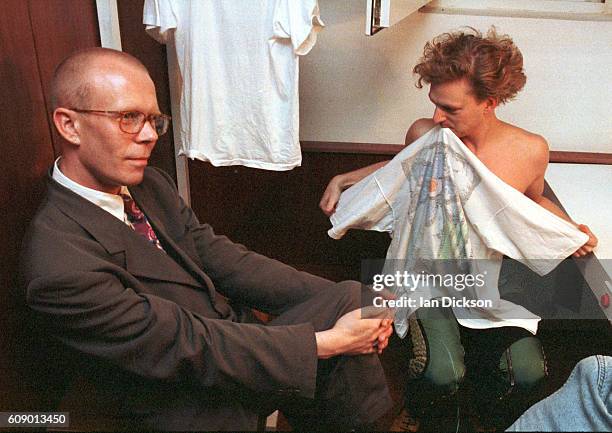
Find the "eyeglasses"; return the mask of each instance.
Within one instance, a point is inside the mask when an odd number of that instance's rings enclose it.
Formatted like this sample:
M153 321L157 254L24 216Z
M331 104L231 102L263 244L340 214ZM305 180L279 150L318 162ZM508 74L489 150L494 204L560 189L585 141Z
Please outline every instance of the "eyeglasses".
M153 126L158 136L161 136L167 132L170 123L171 117L165 114L151 114L147 115L138 111L115 111L89 110L70 108L70 110L80 113L110 116L118 119L121 131L131 134L137 134L141 131L147 121Z

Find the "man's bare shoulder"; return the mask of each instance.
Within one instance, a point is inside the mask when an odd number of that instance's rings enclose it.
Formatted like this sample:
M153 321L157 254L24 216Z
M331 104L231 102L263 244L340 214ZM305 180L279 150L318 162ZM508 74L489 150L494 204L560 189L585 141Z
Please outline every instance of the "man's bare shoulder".
M415 121L409 128L406 134L405 141L405 145L409 145L433 128L437 124L430 118L422 118Z
M503 137L499 142L497 161L503 163L505 167L498 167L499 175L508 183L531 198L541 194L544 176L548 165L549 155L548 143L542 136L509 124L504 124Z
M535 167L543 165L545 170L549 157L549 146L545 138L540 135L510 124L506 124L506 135L512 151L519 155L523 155L526 160Z

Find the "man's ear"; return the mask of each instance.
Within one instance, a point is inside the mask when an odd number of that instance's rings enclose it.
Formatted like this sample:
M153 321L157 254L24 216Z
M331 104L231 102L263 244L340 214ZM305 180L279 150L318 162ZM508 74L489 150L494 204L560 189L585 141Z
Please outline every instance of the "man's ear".
M499 103L497 99L492 97L488 97L485 101L485 111L491 112L491 111L495 110Z
M54 110L53 115L53 121L59 133L65 140L74 145L80 145L80 137L78 125L76 118L76 114L74 111L61 107Z

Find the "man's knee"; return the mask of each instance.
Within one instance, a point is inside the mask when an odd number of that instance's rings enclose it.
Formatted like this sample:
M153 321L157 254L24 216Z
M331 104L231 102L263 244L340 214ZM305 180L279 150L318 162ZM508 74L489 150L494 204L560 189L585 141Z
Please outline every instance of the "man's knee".
M343 281L336 284L332 290L327 291L327 296L329 297L329 301L337 305L340 316L356 309L364 307L372 306L371 297L368 290L361 284L355 281Z
M509 361L507 357L508 353L503 356L501 364L502 370L508 371L509 375L514 378L514 383L517 388L521 390L529 390L541 384L547 376L547 370L546 361L541 343L536 337L527 337L513 343L509 349Z

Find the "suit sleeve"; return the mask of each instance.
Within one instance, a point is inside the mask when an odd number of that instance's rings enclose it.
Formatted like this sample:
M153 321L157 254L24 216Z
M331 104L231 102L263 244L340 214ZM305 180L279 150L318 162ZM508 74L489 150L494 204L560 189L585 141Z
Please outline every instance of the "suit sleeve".
M191 208L187 206L177 194L173 182L166 175L162 173L174 191L180 210L180 219L193 239L205 272L213 281L217 290L230 299L272 314L278 315L296 305L316 295L320 290L334 290L336 283L293 268L278 261L250 251L243 246L233 242L225 236L216 235L210 225L200 223Z
M27 303L35 312L46 332L67 346L81 353L113 363L122 369L149 379L176 381L193 381L205 387L223 387L240 385L257 392L284 392L288 390L308 398L314 397L317 365L316 346L313 327L309 324L272 327L206 318L161 297L137 292L111 272L101 268L96 270L64 272L32 279L27 285Z

